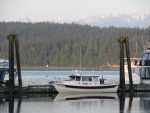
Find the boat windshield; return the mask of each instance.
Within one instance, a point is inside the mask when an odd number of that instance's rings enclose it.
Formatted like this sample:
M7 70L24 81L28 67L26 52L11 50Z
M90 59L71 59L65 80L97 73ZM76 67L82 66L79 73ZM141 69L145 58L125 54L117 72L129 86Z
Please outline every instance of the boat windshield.
M8 67L8 62L0 62L0 68L4 68Z
M76 77L76 81L80 81L81 79L81 77Z
M92 77L82 77L82 81L90 81L91 82L92 81Z
M75 77L73 76L71 76L70 79L70 81L75 81Z
M97 77L93 77L93 81L96 82L98 82L98 78Z
M70 79L70 81L80 81L81 79L81 77L76 77L78 76L74 77L76 76L71 76Z
M150 60L150 53L148 56L148 60Z
M150 60L150 54L146 53L144 54L143 55L142 60Z

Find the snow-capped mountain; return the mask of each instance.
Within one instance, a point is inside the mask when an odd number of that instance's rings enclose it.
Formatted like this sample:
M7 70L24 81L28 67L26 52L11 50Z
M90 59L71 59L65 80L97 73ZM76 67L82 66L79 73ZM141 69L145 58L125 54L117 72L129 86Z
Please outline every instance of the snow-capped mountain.
M80 24L84 24L82 25L87 24L92 26L107 27L111 26L120 27L137 27L137 26L141 28L145 28L150 26L150 11L146 11L144 12L140 12L132 14L127 14L123 13L117 14L102 14L94 16L91 16L84 19L79 20L78 23Z
M40 22L45 22L49 21L44 18L41 18L36 21L37 22L39 23Z
M64 23L73 23L71 22L77 23L83 25L87 24L88 25L102 27L107 27L111 26L118 27L135 27L146 28L150 26L150 11L145 11L143 12L139 12L131 14L119 13L121 14L103 14L92 16L82 19L78 20L79 21L74 21L70 19L71 20L64 19L59 17L59 18L52 19L48 20L43 18L39 19L36 21L32 21L26 16L20 19L17 20L20 22L35 22L33 23L38 22L46 22L59 23L63 24Z
M50 22L59 23L72 23L74 21L70 19L68 20L69 19L64 19L59 17L57 18L54 19L54 18L50 20Z
M26 16L23 17L17 20L19 22L23 22L28 23L32 21Z

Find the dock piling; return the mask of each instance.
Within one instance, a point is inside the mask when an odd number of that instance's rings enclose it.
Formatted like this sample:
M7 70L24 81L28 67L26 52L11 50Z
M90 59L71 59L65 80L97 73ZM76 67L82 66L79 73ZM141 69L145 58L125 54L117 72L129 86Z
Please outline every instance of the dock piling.
M124 43L123 37L119 37L121 38L117 41L120 43L120 88L122 89L122 93L125 93L126 92L125 81L124 67L124 47L123 43Z
M132 74L131 65L130 56L129 45L129 41L128 37L125 37L124 41L125 39L124 43L125 41L126 53L127 58L128 70L129 79L130 87L130 94L133 94L134 90L133 89L133 85Z
M130 87L129 91L130 89L130 94L133 94L134 92L133 85L132 76L131 65L130 56L129 45L129 41L128 37L122 38L124 37L120 37L118 41L120 44L120 86L122 93L125 93L126 91L125 83L125 79L124 64L124 45L125 43L126 54L127 60L128 70L129 80Z
M16 34L10 34L12 35L8 35L7 39L9 40L9 92L10 96L12 96L14 92L14 50L15 49L16 49L16 59L17 65L18 76L19 90L20 97L22 94L22 83L21 74L20 61L19 48L18 35ZM14 47L15 44L15 48L14 49Z
M12 95L13 95L14 89L14 48L13 37L14 36L10 35L7 37L9 40L9 94Z
M16 53L16 57L17 61L16 59L17 65L18 76L19 90L19 94L22 95L22 84L21 71L20 60L19 47L19 42L18 35L16 35L14 41L15 39L15 45Z

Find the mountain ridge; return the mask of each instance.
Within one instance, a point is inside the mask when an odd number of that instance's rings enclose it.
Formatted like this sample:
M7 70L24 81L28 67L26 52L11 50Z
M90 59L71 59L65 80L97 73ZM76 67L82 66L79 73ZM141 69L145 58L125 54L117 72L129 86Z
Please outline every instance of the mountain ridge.
M130 14L122 13L113 13L101 14L93 16L85 17L87 18L80 19L76 21L69 19L65 19L58 17L60 18L52 19L48 20L44 18L38 19L35 21L30 21L32 20L28 18L30 17L24 16L23 18L16 20L19 22L27 22L25 23L32 22L30 23L44 22L61 23L61 24L66 23L77 23L81 25L86 25L86 24L91 26L106 27L112 26L117 27L135 27L146 28L150 26L150 11L142 11L144 12L139 12Z

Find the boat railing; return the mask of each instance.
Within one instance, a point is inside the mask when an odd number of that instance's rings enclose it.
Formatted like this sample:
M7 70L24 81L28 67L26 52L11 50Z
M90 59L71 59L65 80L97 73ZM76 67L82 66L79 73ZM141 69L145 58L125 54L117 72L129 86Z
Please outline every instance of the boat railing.
M52 79L51 83L61 83L65 81L71 81L69 79L60 77L53 77L53 81Z

